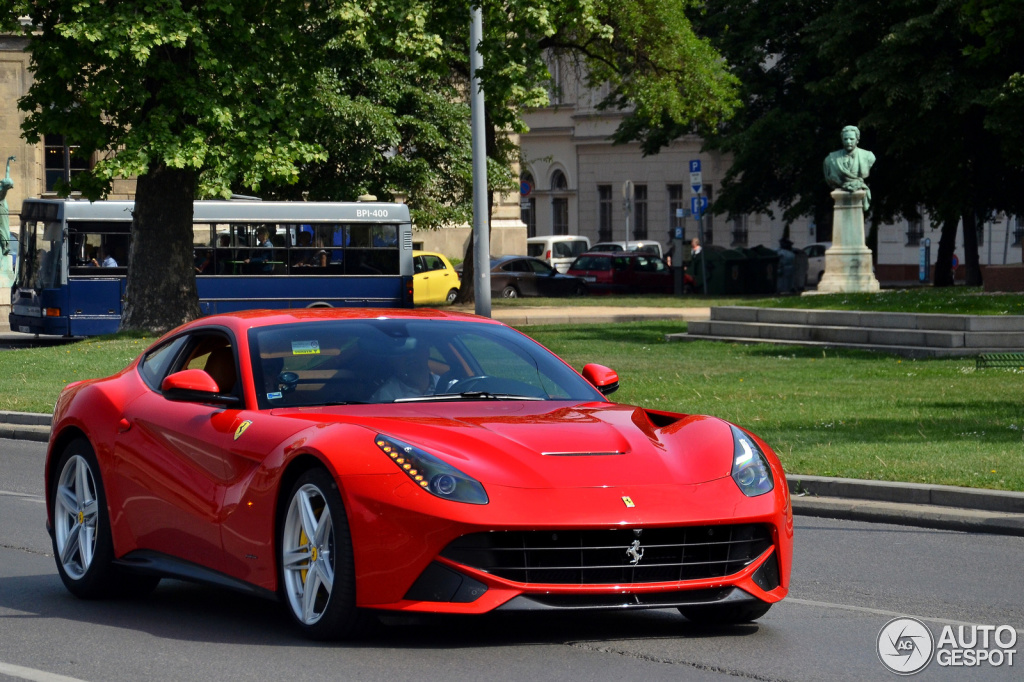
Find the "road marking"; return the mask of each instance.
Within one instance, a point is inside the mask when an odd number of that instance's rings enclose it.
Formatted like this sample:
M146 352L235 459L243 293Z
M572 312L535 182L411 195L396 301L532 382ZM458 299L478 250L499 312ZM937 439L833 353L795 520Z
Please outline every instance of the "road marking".
M0 490L0 496L9 496L22 498L28 501L32 502L45 503L45 499L40 496L32 494L21 493L10 491Z
M905 613L867 607L825 602L795 598L786 598L783 603L792 603L823 608L837 608L889 617L909 617ZM955 626L974 626L983 624L947 619L916 615L910 617L920 620ZM1024 635L1024 629L1017 628L1016 632L1020 635Z
M25 667L8 664L0 662L0 674L22 679L29 680L33 682L85 682L79 679Z

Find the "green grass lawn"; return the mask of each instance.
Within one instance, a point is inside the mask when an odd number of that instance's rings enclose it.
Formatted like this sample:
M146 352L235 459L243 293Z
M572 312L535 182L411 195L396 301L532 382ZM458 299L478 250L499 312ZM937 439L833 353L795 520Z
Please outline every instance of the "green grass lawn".
M532 326L527 332L578 369L588 362L607 364L619 372L622 386L612 399L664 410L717 415L751 429L773 446L789 473L957 485L1024 491L1024 368L975 371L973 358L914 360L866 352L704 342L664 342L665 333L679 331L679 325L668 322L641 322L613 326Z
M568 299L572 306L673 307L700 307L736 305L783 308L888 311L932 313L995 315L1011 314L1024 316L1024 294L996 294L983 292L981 288L961 287L943 288L925 287L887 290L874 294L828 294L805 296L792 295L771 297L730 297L690 295L678 297L667 295L621 296L587 296L573 299L549 298L492 299L492 307L565 306Z
M1024 368L975 370L974 358L914 360L859 351L809 349L763 345L747 346L712 342L667 343L665 333L685 331L685 323L660 321L605 325L532 326L525 331L579 369L589 361L607 365L619 371L622 387L612 399L663 410L717 415L751 429L775 448L788 472L829 476L946 484L1024 491ZM58 346L0 352L0 410L50 412L62 386L74 380L111 374L121 369L153 340L142 338L99 338ZM919 304L929 312L992 314L1019 313L1024 297L980 295L980 291L959 287L954 290L917 290L891 294L904 307L888 308L887 292L855 306L861 309L911 309ZM827 302L832 295L775 299L726 299L733 304L841 307ZM652 305L656 299L678 305L720 304L700 297L637 297L635 305ZM602 304L629 305L620 298L588 297ZM552 305L565 305L565 299L548 299Z

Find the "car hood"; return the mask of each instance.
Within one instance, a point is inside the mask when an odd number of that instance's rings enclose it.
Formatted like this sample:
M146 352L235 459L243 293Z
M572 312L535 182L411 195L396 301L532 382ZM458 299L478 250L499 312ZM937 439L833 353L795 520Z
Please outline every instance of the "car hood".
M387 417L380 415L380 406L364 406L358 410L366 413L356 416L350 408L337 420L359 425L422 448L484 483L533 488L595 487L625 485L694 484L730 475L733 452L732 432L726 422L712 417L650 413L639 407L609 403L475 401L458 403L411 403L388 406Z

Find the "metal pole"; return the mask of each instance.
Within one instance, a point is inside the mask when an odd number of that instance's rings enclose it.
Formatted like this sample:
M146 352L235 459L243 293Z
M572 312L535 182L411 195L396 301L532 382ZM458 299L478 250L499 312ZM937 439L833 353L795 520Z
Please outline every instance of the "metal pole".
M473 173L473 219L475 291L475 313L490 318L491 312L490 261L488 210L487 162L485 142L484 95L477 72L483 68L483 60L478 48L482 38L482 11L479 5L471 7L470 46L471 106L472 163Z
M699 191L697 194L698 221L699 241L701 249L700 253L702 278L702 294L708 296L707 279L707 273L705 255L706 248L705 244L704 221L704 212L701 199L701 194Z

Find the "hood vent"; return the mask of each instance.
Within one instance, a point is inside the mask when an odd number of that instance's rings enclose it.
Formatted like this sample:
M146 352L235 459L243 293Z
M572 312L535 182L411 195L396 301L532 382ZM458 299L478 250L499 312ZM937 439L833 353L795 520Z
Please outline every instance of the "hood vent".
M585 452L542 452L542 456L573 457L613 456L618 456L626 454L626 452L619 451L605 452L593 452L587 451Z

